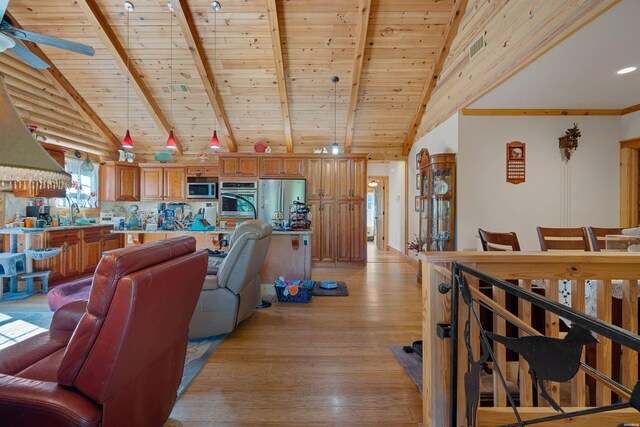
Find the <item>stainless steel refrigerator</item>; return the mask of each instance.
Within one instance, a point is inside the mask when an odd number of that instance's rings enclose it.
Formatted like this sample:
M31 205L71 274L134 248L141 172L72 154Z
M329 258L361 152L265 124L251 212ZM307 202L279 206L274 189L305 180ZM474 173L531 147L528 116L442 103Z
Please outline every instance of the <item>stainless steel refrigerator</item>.
M303 179L261 179L259 182L258 195L258 218L267 222L271 222L274 212L282 212L285 220L289 220L289 209L294 201L306 202L306 181Z

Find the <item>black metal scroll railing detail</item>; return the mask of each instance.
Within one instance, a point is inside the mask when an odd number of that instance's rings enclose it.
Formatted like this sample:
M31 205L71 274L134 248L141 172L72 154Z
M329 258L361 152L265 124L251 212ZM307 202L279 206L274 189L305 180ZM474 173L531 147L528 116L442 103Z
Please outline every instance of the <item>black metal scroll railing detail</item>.
M490 358L496 360L489 340L495 341L520 354L529 364L529 375L542 396L559 414L532 419L522 420L508 388L505 376L496 362L494 369L504 390L517 422L503 427L529 425L632 407L640 412L640 380L635 386L633 391L607 376L582 363L580 358L585 345L599 342L592 333L596 333L640 353L640 337L619 327L585 315L566 306L557 303L505 281L493 277L465 265L452 262L452 282L450 286L441 283L439 290L443 294L452 289L451 319L450 390L450 426L457 426L458 348L459 312L459 294L462 298L467 314L464 329L464 341L467 352L468 370L463 376L467 404L466 409L467 425L475 427L477 423L476 416L480 398L480 372L484 363ZM503 291L572 322L572 327L564 339L538 336L514 323L510 323L531 336L513 338L497 335L483 328L474 303L481 305L509 323L508 319L480 300L474 298L465 275L472 276ZM564 382L573 378L581 366L592 372L608 383L631 396L628 401L566 413L562 408L548 393L544 385L544 380ZM477 324L480 335L481 350L477 360L470 343L470 326L472 321Z

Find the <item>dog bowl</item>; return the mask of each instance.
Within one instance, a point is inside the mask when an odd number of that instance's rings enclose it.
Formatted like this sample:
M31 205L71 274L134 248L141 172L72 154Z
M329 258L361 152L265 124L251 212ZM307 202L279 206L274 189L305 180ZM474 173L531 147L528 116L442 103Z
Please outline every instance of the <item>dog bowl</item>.
M336 289L337 287L337 283L336 281L326 280L325 281L321 281L319 287L323 289Z

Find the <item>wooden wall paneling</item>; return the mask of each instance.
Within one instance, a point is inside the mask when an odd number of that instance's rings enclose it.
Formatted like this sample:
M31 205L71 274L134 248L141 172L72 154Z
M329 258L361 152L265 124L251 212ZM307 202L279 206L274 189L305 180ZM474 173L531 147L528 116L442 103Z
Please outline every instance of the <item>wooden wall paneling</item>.
M279 22L278 12L276 0L267 0L267 8L273 48L274 53L275 67L276 74L284 125L284 131L286 148L288 153L293 152L293 141L289 108L286 77L284 67Z
M174 8L179 24L192 56L199 75L217 119L217 123L220 124L224 139L228 149L231 153L237 151L237 147L231 126L222 107L222 102L219 93L215 89L216 86L215 77L209 67L207 57L204 49L190 9L186 0L179 0L174 3Z
M82 97L54 64L52 60L34 43L24 42L23 44L33 53L49 64L49 68L40 69L40 71L60 93L62 93L66 98L85 119L94 126L103 138L107 146L115 150L120 149L120 144L118 139L109 128ZM7 12L6 15L13 20L13 26L18 29L22 28L16 19Z
M356 45L353 66L351 89L349 100L349 104L347 112L346 131L344 142L344 149L346 153L351 152L353 141L356 111L357 111L361 74L366 44L368 26L371 7L371 0L360 0L359 5L359 15L356 39Z
M620 0L577 0L568 2L491 2L484 0L473 0L463 20L459 32L451 47L451 53L441 73L440 79L427 105L428 113L420 125L413 140L417 140L448 118L457 111L466 107L533 61L616 4ZM484 32L487 45L471 62L468 57L468 46L480 33Z
M132 86L158 128L163 134L168 135L172 127L166 118L162 110L156 101L145 80L136 69L135 61L130 61L129 55L117 37L110 24L101 11L95 0L85 0L77 3L93 26L105 46L123 73L127 74L127 65L129 65ZM183 155L183 149L179 137L174 130L178 154Z
M467 8L467 0L457 0L451 12L450 19L444 31L445 36L441 39L438 49L438 57L434 66L433 70L423 88L418 107L407 134L403 147L403 155L408 155L413 143L423 116L444 65L446 59L449 53L453 40L457 34L462 18Z

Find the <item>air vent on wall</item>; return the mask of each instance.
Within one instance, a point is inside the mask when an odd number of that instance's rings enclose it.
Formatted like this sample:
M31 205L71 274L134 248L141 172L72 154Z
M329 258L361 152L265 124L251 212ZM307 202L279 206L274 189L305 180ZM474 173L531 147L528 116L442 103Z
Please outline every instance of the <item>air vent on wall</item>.
M189 93L190 91L187 85L185 84L171 84L168 86L171 93Z
M481 34L469 47L469 57L470 61L472 59L479 54L486 45L486 42L484 38L484 34Z

